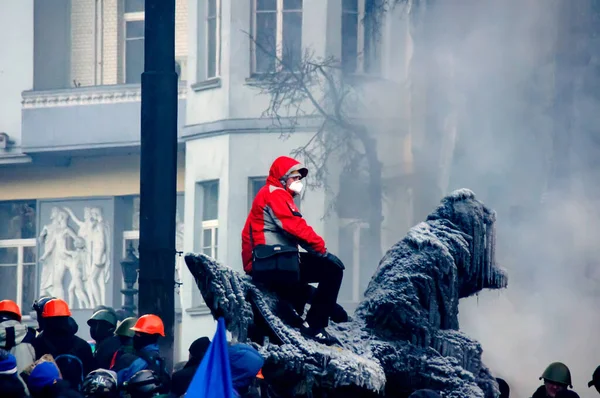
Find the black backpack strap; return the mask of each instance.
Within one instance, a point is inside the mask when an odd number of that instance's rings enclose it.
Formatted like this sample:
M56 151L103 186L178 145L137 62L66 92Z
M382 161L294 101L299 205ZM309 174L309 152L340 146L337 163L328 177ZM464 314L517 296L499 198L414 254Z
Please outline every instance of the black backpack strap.
M165 391L169 391L171 379L169 374L166 370L165 365L165 360L156 352L139 351L137 355L145 361L146 361L150 370L154 371L161 381L162 386Z
M27 343L32 344L36 336L36 332L34 328L29 327L28 326L26 335L22 341L22 343Z
M6 337L6 341L5 348L8 352L9 351L16 346L15 337L15 330L14 326L10 326L5 329Z

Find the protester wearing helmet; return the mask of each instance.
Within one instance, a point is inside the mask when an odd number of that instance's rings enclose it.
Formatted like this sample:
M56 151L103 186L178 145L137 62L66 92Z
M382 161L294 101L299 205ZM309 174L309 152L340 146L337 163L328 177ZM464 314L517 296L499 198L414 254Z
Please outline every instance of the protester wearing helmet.
M560 362L554 362L548 366L540 377L540 380L544 380L544 385L539 387L532 396L532 398L555 398L559 391L567 390L570 386L572 388L571 376L569 368L564 364Z
M132 378L137 372L147 369L154 371L160 377L161 383L168 393L170 386L170 379L169 374L166 370L164 361L159 352L158 341L160 337L165 337L163 321L157 316L152 314L148 314L140 317L131 329L135 334L133 338L133 346L136 353L130 354L124 354L117 360L113 370L117 372L119 386Z
M594 386L596 390L600 393L600 366L598 366L594 371L592 376L592 380L588 382L588 388Z
M90 372L86 377L83 383L82 390L83 395L87 398L115 398L119 397L117 378L116 372L104 369L97 369L97 370Z
M36 317L38 325L38 332L42 332L44 328L44 320L42 316L43 309L46 303L51 300L56 298L54 297L46 296L42 296L37 300L33 302L32 308L36 313Z
M10 352L16 359L19 372L22 371L35 361L35 351L32 344L36 334L35 330L21 323L21 311L18 305L13 300L2 300L0 303L0 347Z
M132 398L168 397L169 395L164 392L165 388L162 384L161 378L154 371L146 369L135 373L130 379L123 384L123 390Z
M119 346L118 350L114 353L112 357L109 365L109 369L113 369L118 360L122 355L127 353L131 354L135 353L135 349L133 347L133 337L135 336L135 332L130 328L134 327L138 319L139 318L133 317L129 317L118 323L118 325L115 331L115 336L119 342Z
M245 272L251 275L255 282L264 284L275 291L283 299L291 305L288 322L294 326L300 327L303 334L321 343L332 344L336 342L325 330L335 307L343 276L344 265L336 256L328 252L324 240L306 222L294 202L294 197L300 194L303 188L301 180L309 173L306 167L290 157L282 156L273 161L265 186L261 188L254 199L242 233L242 259ZM312 303L305 322L302 317L309 292L309 283L318 283L318 288L312 299ZM298 245L302 246L307 252L298 253Z
M90 345L84 340L77 336L70 323L71 312L67 303L61 299L52 299L45 304L41 315L44 321L44 330L34 339L33 344L36 354L37 359L41 358L44 354L51 354L54 358L65 380L69 381L74 387L81 384L85 375L95 368L95 362Z
M104 309L95 312L87 322L90 328L90 335L96 344L96 349L94 354L96 361L96 366L100 368L108 369L112 358L121 345L118 337L114 335L118 320L115 312Z

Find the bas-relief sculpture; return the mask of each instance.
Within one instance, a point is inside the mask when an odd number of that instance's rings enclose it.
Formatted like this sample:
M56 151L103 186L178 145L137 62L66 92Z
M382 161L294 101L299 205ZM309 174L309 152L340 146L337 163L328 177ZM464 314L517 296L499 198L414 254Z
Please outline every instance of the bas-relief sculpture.
M104 219L102 209L98 207L85 207L83 213L83 220L79 219L69 207L51 209L50 223L44 226L40 235L40 240L44 245L44 251L39 260L42 266L41 276L40 293L66 299L72 308L88 309L106 303L106 286L110 278L112 240L109 225ZM70 275L70 281L66 291L64 286L67 270ZM78 229L77 233L67 224L70 218Z

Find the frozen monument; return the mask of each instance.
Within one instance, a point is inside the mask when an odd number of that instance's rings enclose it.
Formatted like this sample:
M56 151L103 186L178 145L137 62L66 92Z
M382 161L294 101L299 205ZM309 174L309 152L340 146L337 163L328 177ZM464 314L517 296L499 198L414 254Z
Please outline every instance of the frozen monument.
M507 275L495 265L495 213L478 200L470 190L462 189L454 192L441 201L441 205L385 254L365 293L364 299L349 322L331 325L328 330L339 339L343 347L328 347L304 338L299 331L287 325L278 314L277 298L252 282L250 278L201 254L187 254L185 260L214 317L224 316L228 328L239 341L253 341L266 359L263 373L275 391L281 396L345 397L407 397L412 391L423 388L434 389L451 398L499 397L496 381L481 360L482 350L480 344L459 330L458 313L459 299L473 295L483 289L499 289L507 286Z

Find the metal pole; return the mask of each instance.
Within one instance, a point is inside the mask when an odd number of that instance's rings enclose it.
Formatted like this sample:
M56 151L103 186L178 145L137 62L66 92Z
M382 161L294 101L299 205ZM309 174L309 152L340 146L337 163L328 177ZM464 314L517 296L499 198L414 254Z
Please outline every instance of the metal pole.
M164 322L166 338L162 338L160 344L162 354L165 358L169 370L173 363L174 319L174 283L175 259L176 203L177 147L177 99L178 84L175 69L175 0L145 0L145 60L141 86L141 159L140 182L140 232L139 251L140 255L139 296L140 315L150 313L160 316Z

